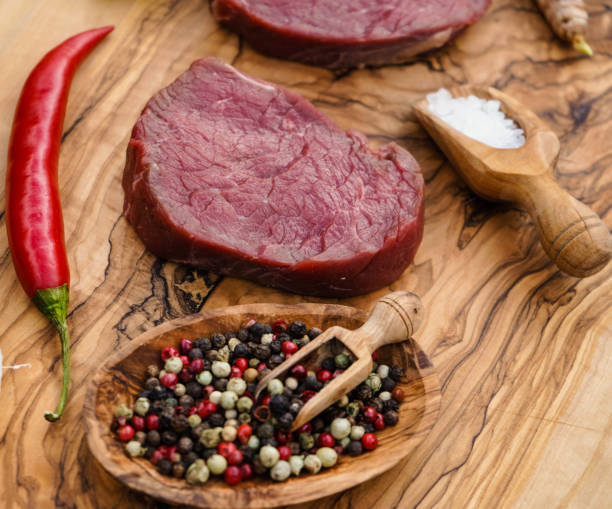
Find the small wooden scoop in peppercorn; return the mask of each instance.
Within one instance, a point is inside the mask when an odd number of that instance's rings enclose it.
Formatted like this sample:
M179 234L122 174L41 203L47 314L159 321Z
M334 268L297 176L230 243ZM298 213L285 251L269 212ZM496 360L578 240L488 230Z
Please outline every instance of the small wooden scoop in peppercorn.
M530 110L511 97L494 88L480 88L469 86L462 86L449 89L452 96L456 98L472 95L482 99L499 101L503 112L523 129L526 141L520 148L506 149L495 148L469 137L432 113L427 97L415 105L416 116L450 161L453 166L475 193L488 200L515 202L532 216L544 250L561 271L575 277L586 277L603 269L612 257L612 239L607 227L595 212L560 187L554 179L553 172L560 153L560 142L555 133Z
M424 310L421 300L417 295L404 291L389 294L379 300L376 304L368 319L360 328L353 331L337 326L329 328L267 375L258 384L255 395L256 400L272 379L281 379L296 364L306 362L306 366L319 366L320 360L336 353L333 349L340 345L348 350L354 355L355 359L348 369L327 384L301 408L292 425L291 430L295 430L315 417L321 412L345 395L365 380L372 369L372 354L382 346L407 340L418 328L422 322Z

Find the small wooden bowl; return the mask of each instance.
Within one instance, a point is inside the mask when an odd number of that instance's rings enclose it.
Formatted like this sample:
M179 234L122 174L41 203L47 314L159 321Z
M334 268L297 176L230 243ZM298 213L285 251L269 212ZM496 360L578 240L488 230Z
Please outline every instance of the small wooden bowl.
M337 465L314 475L305 474L280 483L259 477L231 487L221 480L212 478L203 486L191 486L184 480L162 476L147 459L129 459L124 452L122 444L110 430L114 409L121 403L129 404L140 389L146 366L159 363L160 348L169 344L177 344L181 337L195 338L216 332L236 330L251 316L264 323L282 319L290 322L300 318L310 327L327 328L336 324L353 330L367 319L366 313L351 307L321 304L280 305L274 304L257 304L222 308L167 322L141 335L112 356L96 373L89 385L84 405L84 425L90 450L106 471L130 488L167 502L205 508L260 508L301 503L345 490L374 477L393 467L419 445L433 426L438 416L440 404L440 384L431 362L414 340L385 347L379 352L379 362L400 364L404 369L406 377L398 384L405 392L406 396L400 407L398 425L377 432L379 447L356 458L342 455Z

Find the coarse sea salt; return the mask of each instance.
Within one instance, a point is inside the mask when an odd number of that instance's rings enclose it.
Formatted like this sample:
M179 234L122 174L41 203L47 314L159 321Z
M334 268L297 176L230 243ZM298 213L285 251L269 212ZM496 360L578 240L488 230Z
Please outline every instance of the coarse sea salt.
M436 92L427 95L429 109L434 115L471 138L495 148L508 149L518 148L525 144L524 132L513 120L508 118L501 109L500 101L482 99L472 95L465 97L454 98L447 89L442 88Z

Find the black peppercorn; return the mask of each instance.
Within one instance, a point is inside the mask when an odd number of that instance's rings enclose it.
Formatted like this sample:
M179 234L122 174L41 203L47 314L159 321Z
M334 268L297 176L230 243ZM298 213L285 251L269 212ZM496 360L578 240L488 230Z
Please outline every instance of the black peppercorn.
M166 389L161 386L156 386L158 387L153 387L149 392L149 398L151 402L156 401L168 398Z
M403 370L400 366L396 365L394 365L390 368L388 376L394 380L396 382L400 381L404 373L403 374Z
M193 344L194 348L200 349L202 352L206 352L210 350L212 347L212 345L209 338L205 337L201 337L201 338L196 339Z
M396 384L394 380L388 376L382 379L381 391L385 391L390 392L395 388Z
M327 357L322 361L321 366L322 369L325 370L332 372L334 371L336 366L335 365L334 357Z
M202 451L201 456L202 458L206 460L211 456L212 456L217 453L217 450L214 448L206 448Z
M310 340L314 339L323 332L318 328L312 328L308 330L307 334Z
M311 421L313 432L318 433L322 431L325 427L325 423L323 419L320 417L318 417Z
M237 331L236 336L240 341L244 342L248 340L249 333L247 329L242 328Z
M278 418L278 424L281 429L285 429L286 430L290 428L292 426L294 419L293 415L291 413L287 412L282 415Z
M306 327L304 323L298 320L297 320L292 323L291 324L288 329L288 333L293 337L296 338L300 338L306 334Z
M188 409L194 406L195 402L194 398L188 394L186 394L180 397L179 400L179 405L186 409Z
M169 431L164 431L161 435L161 440L163 445L170 446L175 445L177 441L178 436L177 435L174 431L168 430Z
M300 339L295 339L293 342L299 347L297 348L301 348L308 344L310 340L305 336L304 337Z
M250 336L257 340L259 340L261 336L264 332L264 328L263 324L259 322L255 322L250 326L248 330Z
M240 343L235 346L233 353L236 358L241 357L246 358L250 356L249 354L250 354L249 348L246 344Z
M281 332L283 333L278 334L276 338L281 344L286 341L290 341L292 339L290 335L285 332Z
M270 437L268 438L264 438L260 440L260 443L262 447L265 445L269 445L273 447L278 448L280 444L279 443L274 437Z
M270 349L273 354L278 354L281 352L281 348L282 344L281 341L275 340L273 340L269 345Z
M216 360L217 356L217 350L210 350L206 353L205 358L205 359L212 363L213 362Z
M220 378L215 380L214 379L213 386L217 391L223 392L226 390L227 386L228 380L223 378Z
M193 447L193 440L186 436L184 436L179 439L177 448L178 452L182 454L183 455L188 453L192 451Z
M134 436L134 440L138 441L141 445L145 445L146 441L147 433L143 431L137 431Z
M384 409L384 403L380 398L376 397L371 399L370 399L367 405L375 409L377 412L382 413Z
M188 395L195 399L198 399L202 397L203 391L202 385L201 385L197 382L188 382L185 387L186 387L186 395Z
M235 337L235 333L230 331L225 333L225 337L228 342L231 338Z
M165 399L165 403L166 407L176 408L178 405L178 401L176 398L172 397Z
M179 414L174 417L171 422L171 427L176 433L180 434L186 431L190 428L189 422L187 416L183 415L184 414Z
M135 397L135 400L142 398L150 399L151 391L149 390L139 392Z
M166 459L162 459L157 463L158 471L163 475L170 476L172 473L172 464L170 460Z
M296 416L299 412L303 406L304 404L301 400L297 399L293 399L290 404L289 407L289 411L292 415Z
M361 384L355 389L354 394L355 398L362 401L366 401L370 399L372 395L371 389L367 386L363 384Z
M251 383L247 383L247 387L246 391L250 393L251 394L255 394L256 390L257 384L253 382L249 382Z
M400 404L396 401L394 399L390 399L386 401L385 401L383 406L383 410L386 412L391 410L397 412L399 409Z
M171 420L173 419L175 412L173 407L166 406L163 410L159 416L159 425L162 430L170 427Z
M189 360L193 360L197 358L202 358L205 356L204 355L203 351L199 348L192 348L187 354Z
M221 349L226 343L226 337L221 334L216 333L212 335L210 339L213 347L217 350Z
M363 451L363 449L361 441L360 441L355 440L350 442L344 450L346 453L353 457L361 455Z
M198 455L194 452L188 452L182 456L182 461L187 467L193 463L197 458L198 460Z
M267 469L262 463L259 457L260 456L256 456L253 461L253 468L255 472L256 473L261 475L262 474L266 473Z
M158 377L160 371L158 366L153 364L147 367L145 371L147 378L152 377Z
M147 446L144 454L144 458L149 459L152 457L156 449L155 447Z
M172 465L172 476L176 478L181 478L184 476L185 472L185 466L181 463L176 463Z
M268 362L268 366L272 369L280 365L284 360L284 358L279 354L275 355L270 356L270 358Z
M301 450L300 445L298 442L290 442L288 445L290 449L291 453L291 455L299 455Z
M152 377L147 379L145 383L145 387L147 390L151 390L155 388L160 386L160 382L158 378L154 377Z
M164 410L165 406L165 405L164 401L158 400L154 401L153 401L150 407L149 412L150 413L158 415Z
M244 445L239 448L243 455L243 461L248 463L252 463L256 453L256 451L251 448L247 445Z
M315 376L311 375L308 375L305 380L304 383L306 390L310 390L317 391L321 390L323 386L323 383L318 380Z
M385 412L383 417L384 419L385 424L389 426L394 426L397 424L398 420L398 413L392 410L388 410L390 411Z
M276 394L271 397L269 405L270 409L273 414L278 416L283 414L287 412L289 407L289 399L285 396L281 394Z
M222 427L225 421L225 419L223 415L219 413L212 413L207 419L211 427Z
M267 345L257 345L254 350L254 356L258 359L262 361L266 361L270 356L271 354L271 350L269 346Z

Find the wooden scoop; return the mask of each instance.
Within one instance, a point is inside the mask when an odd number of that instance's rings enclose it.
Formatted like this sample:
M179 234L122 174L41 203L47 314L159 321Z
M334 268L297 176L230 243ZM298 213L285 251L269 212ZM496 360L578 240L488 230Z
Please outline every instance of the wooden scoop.
M502 110L524 130L526 142L522 147L514 149L498 149L479 142L465 135L431 113L426 98L415 105L416 116L472 190L486 199L517 203L529 213L534 220L543 247L550 258L563 272L576 277L586 277L603 269L612 256L612 241L608 229L599 217L587 206L574 198L557 184L552 174L559 156L560 146L558 138L535 114L514 99L494 88L483 89L467 86L449 89L453 97L463 97L471 94L484 99L494 99L500 101Z
M286 361L273 370L258 383L255 395L256 401L271 379L282 378L295 365L308 359L306 367L317 367L322 359L337 354L333 349L340 344L349 350L355 357L354 361L348 369L330 382L304 405L298 414L292 426L292 431L302 426L365 380L371 371L373 362L372 353L382 346L407 340L419 327L423 318L423 306L419 297L411 292L401 291L386 295L377 302L368 319L361 327L353 331L337 326L330 327Z

